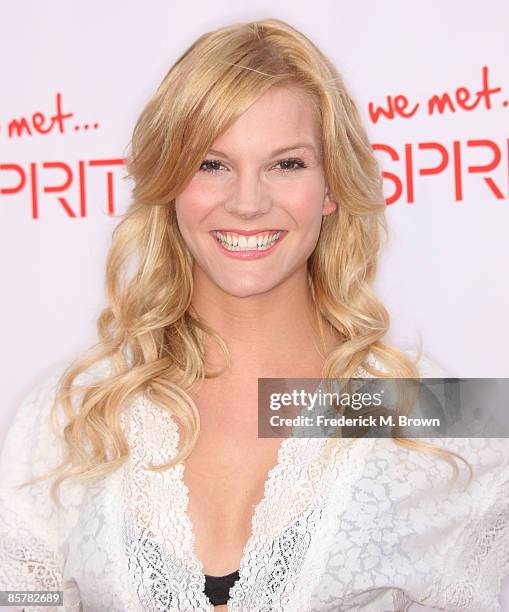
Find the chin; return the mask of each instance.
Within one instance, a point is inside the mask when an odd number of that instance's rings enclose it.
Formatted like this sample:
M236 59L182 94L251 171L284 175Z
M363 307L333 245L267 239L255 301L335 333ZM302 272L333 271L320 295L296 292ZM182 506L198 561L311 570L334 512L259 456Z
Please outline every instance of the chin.
M236 278L235 280L218 283L218 286L226 293L232 296L241 298L248 297L265 293L277 285L275 282L270 282L266 279L246 278Z

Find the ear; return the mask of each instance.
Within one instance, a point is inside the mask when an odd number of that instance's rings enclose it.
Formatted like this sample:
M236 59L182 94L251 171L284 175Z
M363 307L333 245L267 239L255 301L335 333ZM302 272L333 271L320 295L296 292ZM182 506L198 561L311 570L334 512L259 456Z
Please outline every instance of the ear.
M325 216L330 214L336 211L338 207L338 205L331 194L329 189L327 189L324 200L322 211L322 215Z

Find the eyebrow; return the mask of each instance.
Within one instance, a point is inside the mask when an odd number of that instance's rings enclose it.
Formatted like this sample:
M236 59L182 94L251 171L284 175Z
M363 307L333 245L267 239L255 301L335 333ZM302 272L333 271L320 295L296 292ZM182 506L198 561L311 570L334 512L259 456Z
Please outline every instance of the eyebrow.
M297 143L293 145L279 148L273 151L270 156L273 157L284 153L292 150L305 148L311 150L316 157L317 153L315 147L309 143L304 142L302 143ZM228 158L228 157L225 153L215 149L209 149L208 153Z

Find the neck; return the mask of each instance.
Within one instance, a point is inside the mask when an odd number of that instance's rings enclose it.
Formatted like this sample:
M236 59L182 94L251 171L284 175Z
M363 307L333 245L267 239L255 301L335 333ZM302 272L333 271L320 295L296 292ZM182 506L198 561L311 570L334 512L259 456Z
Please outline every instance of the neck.
M324 360L326 352L339 343L339 336L335 331L328 330L322 342L317 323L314 302L305 267L285 282L264 293L243 297L232 296L206 279L197 278L194 286L192 308L196 315L221 336L229 348L231 359L230 375L244 374L295 367ZM205 337L205 352L207 367L221 367L225 361L215 342Z

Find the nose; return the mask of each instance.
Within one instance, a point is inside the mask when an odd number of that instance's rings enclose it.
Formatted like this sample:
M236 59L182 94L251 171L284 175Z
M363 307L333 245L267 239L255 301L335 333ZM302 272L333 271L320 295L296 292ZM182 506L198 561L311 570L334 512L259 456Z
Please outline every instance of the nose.
M257 172L254 170L250 172L239 173L234 185L224 205L225 210L230 213L243 219L256 218L265 214L272 208L272 201L271 196L267 187L263 182Z

